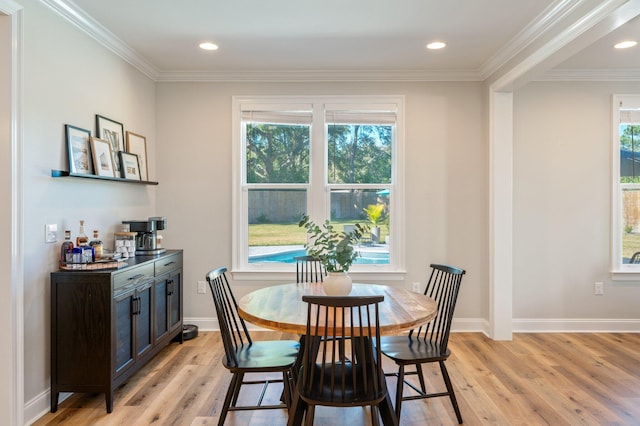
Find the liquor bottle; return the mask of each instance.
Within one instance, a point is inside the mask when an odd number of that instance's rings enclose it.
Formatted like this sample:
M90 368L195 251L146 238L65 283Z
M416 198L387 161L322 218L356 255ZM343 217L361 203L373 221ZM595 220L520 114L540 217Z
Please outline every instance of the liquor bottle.
M68 254L71 254L73 247L74 249L74 245L71 239L71 230L65 230L65 236L64 241L61 246L61 251L60 260L62 263L71 262L72 260L71 256L68 257Z
M76 238L76 247L85 248L87 249L83 253L83 263L89 263L95 261L95 252L93 248L89 244L89 239L84 230L84 220L80 220L80 224L78 236Z
M79 247L88 245L89 241L89 239L84 230L84 220L80 220L80 224L78 236L76 238L76 247Z
M93 240L91 240L89 244L94 250L94 256L95 260L98 260L102 258L103 254L103 249L104 245L103 243L99 238L99 234L98 230L94 230L93 233Z

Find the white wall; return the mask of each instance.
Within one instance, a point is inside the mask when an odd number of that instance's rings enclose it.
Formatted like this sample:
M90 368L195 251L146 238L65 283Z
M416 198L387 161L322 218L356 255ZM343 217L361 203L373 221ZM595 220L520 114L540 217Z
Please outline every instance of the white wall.
M24 244L25 390L26 418L48 408L48 391L50 384L49 341L49 273L57 269L58 244L44 244L44 224L58 223L60 242L65 228L71 229L74 237L78 230L78 220L85 219L87 232L99 228L106 243L112 244L114 232L124 219L144 219L155 214L155 187L95 181L50 178L51 169L67 169L66 146L64 140L64 123L91 130L95 136L95 113L123 122L125 129L147 136L152 178L154 178L155 132L155 87L154 83L38 2L22 1L24 5L24 179L25 229Z
M544 329L544 321L561 319L555 325L565 324L565 329L578 328L582 319L626 320L639 319L640 283L612 283L609 273L611 178L611 94L640 94L640 83L578 83L540 82L529 84L514 95L514 301L513 306L514 318L521 323L518 328ZM593 290L595 281L605 281L605 296L594 296Z
M487 315L486 249L486 167L487 159L482 120L482 85L478 83L298 83L282 84L222 83L160 83L157 92L158 178L159 182L157 212L167 217L169 227L164 233L166 246L185 249L185 316L194 321L214 317L211 295L196 295L196 284L212 268L231 265L232 179L231 101L233 95L358 95L406 95L406 217L407 287L414 281L425 281L429 263L450 263L467 269L456 317L476 319ZM259 287L260 281L234 282L238 296Z

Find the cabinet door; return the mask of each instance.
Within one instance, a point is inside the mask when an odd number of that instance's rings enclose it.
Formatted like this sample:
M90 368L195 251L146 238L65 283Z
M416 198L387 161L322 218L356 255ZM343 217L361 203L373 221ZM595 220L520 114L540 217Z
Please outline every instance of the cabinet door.
M166 274L156 279L154 285L154 295L155 299L154 303L155 311L154 315L155 325L155 340L156 342L167 334L169 330L168 325L169 325L168 316L168 288L169 275Z
M168 303L169 317L169 328L171 331L182 327L182 294L181 271L176 271L171 274L168 284L169 304Z
M133 363L135 355L134 350L134 324L133 317L136 304L134 300L135 290L133 289L120 294L114 298L115 312L115 354L114 373L117 375L123 372Z
M134 312L135 318L135 338L136 358L140 357L147 351L151 349L153 344L152 313L152 297L153 281L150 280L145 283L137 287L135 293L135 297L137 300L137 311Z

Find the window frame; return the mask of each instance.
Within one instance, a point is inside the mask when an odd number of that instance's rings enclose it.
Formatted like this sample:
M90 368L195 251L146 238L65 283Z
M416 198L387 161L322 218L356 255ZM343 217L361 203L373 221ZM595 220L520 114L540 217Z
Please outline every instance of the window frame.
M233 176L232 183L232 272L234 279L243 280L283 281L295 279L295 271L290 264L248 264L248 189L254 189L256 184L246 184L246 151L242 113L248 105L276 108L312 104L312 118L310 142L310 175L308 183L288 184L268 184L270 188L287 189L291 188L307 190L307 212L314 220L322 222L325 217L330 217L330 189L349 188L384 188L390 190L390 233L395 237L391 239L390 254L390 263L381 265L351 265L350 274L357 280L404 280L405 271L404 161L404 95L375 96L232 96L232 103ZM325 106L335 107L340 104L346 108L357 106L372 109L391 104L395 106L396 112L395 139L392 148L392 175L390 184L327 184L325 177L327 173L327 128L325 121ZM323 143L313 143L319 139ZM265 184L259 184L263 189Z
M635 108L640 108L640 95L612 95L612 189L611 252L611 276L613 281L640 281L640 264L626 264L622 263L622 235L624 224L623 217L623 189L640 189L640 183L620 183L620 176L621 167L620 160L620 110L623 103L627 106L631 106Z

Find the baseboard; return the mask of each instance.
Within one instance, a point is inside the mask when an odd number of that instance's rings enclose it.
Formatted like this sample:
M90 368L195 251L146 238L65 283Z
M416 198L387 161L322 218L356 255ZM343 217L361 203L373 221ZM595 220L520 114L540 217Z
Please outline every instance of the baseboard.
M513 333L520 333L549 332L608 332L612 333L631 332L640 332L640 319L513 319Z
M25 402L23 417L25 420L25 425L31 425L50 411L50 389L48 389L27 402ZM61 392L59 396L59 404L73 394L72 393L66 392Z

